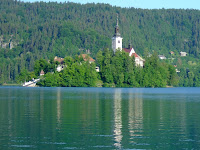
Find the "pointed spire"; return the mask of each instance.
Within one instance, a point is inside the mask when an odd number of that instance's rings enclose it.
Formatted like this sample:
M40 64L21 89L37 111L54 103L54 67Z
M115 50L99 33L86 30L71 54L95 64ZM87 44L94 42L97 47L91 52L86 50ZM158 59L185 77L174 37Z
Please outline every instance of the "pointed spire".
M130 36L128 48L131 49L132 47L131 41L131 37Z
M132 44L130 43L129 42L128 49L132 49Z
M114 36L120 36L119 30L118 19L118 13L117 16L117 23L115 28L115 32Z
M118 25L118 13L117 15L117 27Z

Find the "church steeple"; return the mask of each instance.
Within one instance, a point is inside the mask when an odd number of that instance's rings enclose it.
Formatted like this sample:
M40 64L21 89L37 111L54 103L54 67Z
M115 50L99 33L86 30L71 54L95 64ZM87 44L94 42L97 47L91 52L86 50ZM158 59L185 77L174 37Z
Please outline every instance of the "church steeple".
M131 49L132 48L131 39L131 37L129 41L128 49Z
M122 39L123 39L120 34L119 32L118 17L118 13L117 16L117 22L115 27L115 31L114 35L112 39L112 48L115 54L116 50L118 50L122 51Z
M132 47L131 43L129 43L128 48L129 49L133 48Z
M117 16L117 22L115 28L115 32L114 36L120 36L119 30L118 19L118 13Z

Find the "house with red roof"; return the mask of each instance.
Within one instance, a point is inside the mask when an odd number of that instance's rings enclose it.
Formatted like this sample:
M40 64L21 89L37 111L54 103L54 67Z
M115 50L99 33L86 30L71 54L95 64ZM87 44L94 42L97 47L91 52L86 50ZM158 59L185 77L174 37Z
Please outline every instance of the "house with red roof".
M55 56L54 61L55 63L56 61L59 62L61 64L65 63L64 62L64 58L59 57Z
M144 67L142 66L144 66L144 62L145 60L136 53L134 49L131 45L130 43L128 48L123 48L123 51L129 54L130 57L134 57L133 56L135 57L135 62L136 66Z
M41 76L43 76L45 74L43 70L41 70L40 75Z
M81 54L80 57L81 55L84 61L89 61L90 65L93 61L94 62L96 61L88 55L86 54Z
M64 65L64 58L59 57L55 56L54 61L55 62L59 62L59 63L56 68L57 71L59 72L63 70L65 68L63 67L67 67Z
M96 61L93 59L93 58L86 54L82 54L78 57L82 57L84 61L89 61L90 64ZM97 73L98 72L100 71L100 70L98 66L97 65L95 69Z

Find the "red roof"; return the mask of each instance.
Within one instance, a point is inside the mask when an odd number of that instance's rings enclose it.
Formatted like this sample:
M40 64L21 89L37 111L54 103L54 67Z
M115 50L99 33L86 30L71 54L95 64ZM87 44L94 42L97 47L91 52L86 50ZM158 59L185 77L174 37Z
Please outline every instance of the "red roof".
M131 47L131 49L125 48L124 47L124 51L128 53L130 53L132 49ZM135 58L139 56L135 53L132 53L131 57L133 57L134 55Z
M56 56L54 59L55 63L57 61L61 63L65 62L64 61L64 58L58 57Z
M83 56L84 61L90 60L88 61L90 62L94 62L95 60L86 54L81 54L82 58Z
M130 56L133 57L134 55L135 58L139 56L135 53L134 53Z
M125 48L124 47L124 51L128 53L130 53L131 49Z
M44 75L45 74L43 70L41 70L40 75Z

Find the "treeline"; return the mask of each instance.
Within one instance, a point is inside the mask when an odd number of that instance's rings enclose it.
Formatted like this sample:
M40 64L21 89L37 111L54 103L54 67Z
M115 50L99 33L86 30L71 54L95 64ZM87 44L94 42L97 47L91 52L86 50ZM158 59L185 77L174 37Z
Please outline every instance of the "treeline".
M171 50L177 53L184 50L186 52L197 61L199 57L200 31L200 10L185 10L167 9L153 10L130 8L113 7L107 4L87 4L83 5L74 3L66 2L62 3L52 2L45 3L45 2L26 3L21 1L13 0L1 0L0 3L0 83L11 82L16 81L19 74L26 69L30 72L34 71L35 60L43 59L48 60L54 56L58 56L62 57L69 56L73 57L78 54L89 52L94 59L99 49L111 48L111 40L116 22L116 13L119 13L119 23L121 35L123 36L123 47L127 47L130 39L132 44L137 52L144 55L144 51L147 50L152 53L155 51L159 54L164 54L167 56ZM11 44L12 42L14 46L12 48L7 45ZM191 71L195 74L197 71Z
M177 86L178 84L178 77L177 75L174 67L164 62L159 61L157 53L152 53L154 54L150 57L145 57L145 61L144 68L135 65L135 58L133 57L129 57L127 53L118 51L114 54L112 53L114 52L107 49L102 52L103 51L99 51L97 55L97 62L100 67L100 75L105 87L156 87Z
M169 86L192 87L200 87L200 67L194 68L193 71L183 68L177 73L174 66L170 64L160 60L156 52L149 57L148 53L145 53L145 63L144 67L140 67L135 65L135 57L129 57L127 53L118 51L114 54L112 50L106 49L98 52L96 57L97 61L90 64L88 61L86 61L81 57L77 55L73 57L68 56L64 58L64 64L63 62L64 69L60 72L56 72L56 67L61 64L51 59L48 62L44 59L37 60L34 67L34 71L30 72L25 69L17 76L17 82L21 83L32 80L32 78L38 78L42 69L44 71L45 75L41 77L41 81L37 84L40 86L57 87L57 86L62 87L120 87L165 87ZM95 69L96 65L100 67L100 72L96 72Z
M61 72L55 71L55 67L56 67L61 64L57 62L48 62L43 60L39 60L36 64L34 73L38 75L40 71L40 70L44 70L45 74L44 76L40 77L40 79L41 79L39 83L37 83L39 86L54 87L95 87L97 83L98 79L98 75L95 69L95 63L89 63L89 61L84 61L83 57L77 56L74 58L68 56L64 58L64 63L62 64L64 68ZM54 67L51 66L54 65Z
M98 86L109 87L155 87L178 86L178 77L173 66L163 62L160 62L156 53L155 53L150 57L146 57L145 66L144 68L135 65L135 61L134 57L129 57L127 53L118 51L114 54L112 50L106 49L103 51L99 51L97 55L97 62L89 64L89 61L84 61L82 57L78 57L73 58L69 56L64 58L64 69L60 72L56 71L51 67L53 63L49 62L45 62L44 60L40 60L36 63L35 68L35 74L37 74L41 71L38 70L45 70L46 74L42 77L40 82L37 84L40 86L45 86L52 87L50 86L73 87L94 87ZM95 68L97 64L100 68L100 72L96 72ZM55 67L56 67L55 61L54 63ZM23 78L21 76L19 79Z
M180 69L180 72L178 73L179 77L179 86L182 87L200 87L200 66L198 66L192 69L184 68Z

